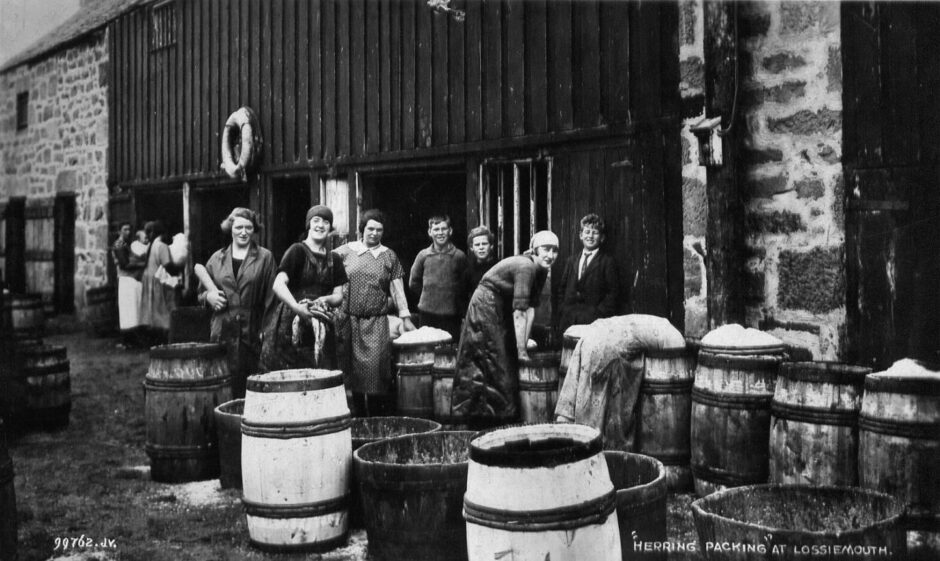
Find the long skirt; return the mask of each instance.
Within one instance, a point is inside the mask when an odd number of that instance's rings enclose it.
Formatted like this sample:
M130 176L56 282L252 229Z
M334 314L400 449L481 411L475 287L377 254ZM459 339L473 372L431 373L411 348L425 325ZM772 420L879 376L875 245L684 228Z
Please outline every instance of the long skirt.
M501 295L484 285L479 285L472 296L460 338L452 400L454 412L468 416L471 420L488 423L513 422L518 415L518 363L511 308Z
M374 316L361 317L342 314L337 317L338 344L341 364L347 389L357 393L376 395L390 394L394 390L391 367L391 348L388 319L385 314Z
M142 292L142 283L134 278L127 276L118 276L118 298L119 326L121 330L129 330L137 327L141 324L139 310Z

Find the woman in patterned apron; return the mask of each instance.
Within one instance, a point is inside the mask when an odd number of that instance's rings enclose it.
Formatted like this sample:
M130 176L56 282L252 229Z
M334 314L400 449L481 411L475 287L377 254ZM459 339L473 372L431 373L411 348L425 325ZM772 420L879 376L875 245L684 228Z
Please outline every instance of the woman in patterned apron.
M334 338L332 326L332 310L340 305L343 299L342 288L347 281L342 262L336 254L330 251L330 233L332 229L333 215L332 210L322 204L308 209L306 216L307 231L302 242L295 243L288 248L282 259L273 284L273 290L277 298L266 314L261 357L262 365L267 371L300 368L334 368L336 363Z
M231 236L232 242L229 246L214 252L204 267L197 264L195 268L205 290L199 293L199 301L213 310L210 337L213 342L224 342L227 347L227 361L233 380L233 394L235 398L244 398L247 376L257 373L260 348L260 332L265 309L271 302L273 294L271 288L275 272L275 264L272 252L258 245L252 238L260 229L257 214L249 208L236 207L221 224L222 231Z
M350 242L335 250L341 256L349 281L348 291L339 328L342 345L342 363L347 382L346 387L353 392L353 404L360 414L377 415L392 413L394 409L393 381L391 367L391 347L387 314L391 311L390 298L403 322L403 331L415 330L411 321L403 283L404 272L396 253L381 243L387 219L381 211L374 209L364 212L359 221L360 241Z

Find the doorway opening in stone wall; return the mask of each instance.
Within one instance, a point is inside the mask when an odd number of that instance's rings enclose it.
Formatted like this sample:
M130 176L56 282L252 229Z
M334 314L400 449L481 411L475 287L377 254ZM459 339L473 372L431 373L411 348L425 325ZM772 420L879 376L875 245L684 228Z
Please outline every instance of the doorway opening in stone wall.
M246 183L225 183L213 183L193 186L190 195L190 238L192 262L205 264L213 253L232 244L231 236L222 233L221 224L236 206L250 208L250 190Z
M184 232L185 223L183 205L183 191L181 185L170 185L153 188L138 188L134 193L135 221L139 228L143 228L146 223L150 221L160 220L163 224L169 237L177 233Z

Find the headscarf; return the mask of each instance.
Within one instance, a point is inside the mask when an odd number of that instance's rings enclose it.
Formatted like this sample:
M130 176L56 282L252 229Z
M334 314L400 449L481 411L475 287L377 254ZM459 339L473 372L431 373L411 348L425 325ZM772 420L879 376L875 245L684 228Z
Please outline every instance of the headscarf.
M552 232L548 230L542 230L533 235L530 242L530 249L534 249L541 246L550 246L559 247L559 238Z

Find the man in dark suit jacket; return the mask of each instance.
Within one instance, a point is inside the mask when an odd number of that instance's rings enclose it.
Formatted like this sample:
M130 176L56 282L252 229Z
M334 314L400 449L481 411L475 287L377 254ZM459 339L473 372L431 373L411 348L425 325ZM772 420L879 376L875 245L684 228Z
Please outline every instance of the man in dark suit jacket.
M560 337L569 326L579 324L590 324L596 319L613 316L617 311L620 284L616 263L612 257L600 249L605 237L605 223L597 214L591 213L581 218L579 236L583 247L582 251L568 258L559 281L553 287L553 307L555 314L556 336Z

